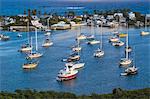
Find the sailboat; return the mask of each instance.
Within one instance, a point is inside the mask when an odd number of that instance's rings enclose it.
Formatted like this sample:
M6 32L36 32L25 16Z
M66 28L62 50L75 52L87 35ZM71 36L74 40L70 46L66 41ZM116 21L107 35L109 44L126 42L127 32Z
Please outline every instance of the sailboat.
M132 63L132 61L133 60L129 59L129 53L130 52L126 51L125 52L126 57L121 59L120 64L120 65L125 66L126 66ZM128 48L128 35L126 38L126 48ZM127 25L127 36L128 34L128 23Z
M147 17L145 15L145 31L141 31L140 35L143 36L149 35L150 33L150 32L146 31L147 29Z
M94 38L93 37L96 37L94 36L93 35L92 38L87 39L88 40L87 44L94 45L95 44L99 44L101 42L99 41ZM95 35L95 27L94 29L94 35ZM92 26L93 28L93 25Z
M42 56L44 54L39 53L38 50L37 35L37 28L35 28L35 35L36 47L36 51L34 52L30 51L32 52L29 54L28 53L27 59L29 59L38 58Z
M24 46L23 44L20 50L20 52L28 52L32 50L32 48L30 44L29 43L30 43L29 36L29 20L27 26L28 30L27 35L28 43L24 44Z
M28 61L30 62L28 62L24 64L23 64L22 68L25 69L32 69L37 67L38 63L39 62ZM31 38L31 47L32 45L32 36Z
M132 50L132 49L129 45L129 33L126 38L126 42L127 40L125 50L127 52L131 52ZM127 27L128 29L128 25L127 23Z
M37 67L38 63L39 62L30 62L23 64L22 68L25 69L32 69Z
M134 63L135 63L135 53L134 55L134 61L131 67L129 67L126 69L125 69L124 73L122 73L119 75L125 76L129 75L133 75L137 74L138 70L138 69Z
M72 49L72 51L77 52L81 51L82 47L78 44L80 44L80 40L78 38L77 40L77 46L74 46ZM80 25L80 29L79 36L81 33L81 27ZM78 37L78 36L77 35L77 37Z
M101 25L101 39L100 48L97 49L94 54L95 57L100 57L104 55L104 51L102 49L102 22Z

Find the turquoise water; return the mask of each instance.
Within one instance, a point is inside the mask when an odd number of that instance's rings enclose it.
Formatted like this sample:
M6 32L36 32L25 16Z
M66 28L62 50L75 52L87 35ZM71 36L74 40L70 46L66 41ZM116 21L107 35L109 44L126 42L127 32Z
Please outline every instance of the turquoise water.
M79 94L102 93L107 93L111 92L113 88L117 88L119 87L125 89L137 89L141 88L150 87L150 79L149 81L150 75L149 69L150 63L150 52L149 54L150 46L150 36L141 37L139 34L142 29L134 28L129 28L129 44L133 47L135 47L135 65L139 68L139 72L137 75L125 77L126 76L120 76L120 73L123 72L124 68L119 68L119 61L121 57L124 57L124 46L119 48L114 47L108 42L108 38L111 30L104 28L103 42L105 54L103 58L98 59L93 57L93 52L97 49L99 45L90 46L85 43L85 41L82 41L81 45L83 49L81 53L81 60L85 62L85 67L80 70L78 75L76 79L60 83L56 81L55 77L56 78L58 71L64 67L64 63L60 61L62 58L67 56L71 53L70 47L75 44L75 40L77 29L68 30L62 31L52 31L52 38L54 45L47 49L40 47L44 41L44 32L38 32L38 37L39 51L45 55L39 59L40 62L38 67L33 70L26 71L22 69L22 64L26 62L25 54L17 52L18 50L22 44L23 44L27 41L26 37L26 33L22 33L24 37L20 38L16 37L18 33L14 32L3 31L1 32L8 35L11 37L10 41L4 42L0 41L0 90L11 91L18 89L25 89L27 88L41 90L47 90L64 91L71 92ZM89 34L90 28L85 26L86 27L82 27L82 33ZM97 39L100 39L100 29L96 28L96 35ZM34 32L30 32L30 36L34 36ZM120 31L125 32L125 29L120 29ZM129 57L133 58L133 52ZM124 41L126 39L121 39Z
M86 11L93 12L94 9L103 10L107 10L124 8L128 8L134 11L136 11L140 12L144 14L146 13L150 13L150 4L149 0L139 0L116 2L106 2L108 1L98 2L66 2L59 0L61 1L47 0L1 0L0 3L1 4L0 11L0 15L12 15L23 14L24 10L31 9L35 9L35 8L39 10L43 13L45 12L50 13L58 12L56 13L60 14L64 14L67 10L68 12L68 7L81 7L81 9L79 9L73 10L77 13L75 14L84 14L81 12Z

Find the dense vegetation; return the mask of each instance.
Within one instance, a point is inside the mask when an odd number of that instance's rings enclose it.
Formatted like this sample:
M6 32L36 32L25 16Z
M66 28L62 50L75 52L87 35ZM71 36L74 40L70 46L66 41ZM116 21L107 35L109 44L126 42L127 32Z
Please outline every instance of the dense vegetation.
M86 95L82 95L78 96L72 93L62 92L48 91L44 91L28 90L17 90L14 92L13 93L5 92L2 91L0 94L0 99L150 99L150 88L141 89L137 90L130 91L126 91L119 88L115 88L111 94L94 94L94 93L88 96Z

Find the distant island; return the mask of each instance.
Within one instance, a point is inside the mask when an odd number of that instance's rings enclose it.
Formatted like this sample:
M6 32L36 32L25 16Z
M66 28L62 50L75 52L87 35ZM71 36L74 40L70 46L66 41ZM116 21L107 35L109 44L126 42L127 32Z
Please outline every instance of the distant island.
M90 95L76 95L72 93L66 92L62 92L48 91L44 91L28 90L17 90L14 92L0 92L0 99L149 99L150 95L150 88L141 89L137 90L133 90L129 91L123 90L120 88L115 88L117 89L113 89L112 93L108 94L97 94L93 93Z
M57 13L48 13L46 12L42 13L36 9L27 9L29 10L24 10L23 14L21 14L14 16L0 16L0 21L1 25L0 27L2 30L19 31L27 31L27 25L29 21L30 29L31 31L33 27L40 28L40 30L52 29L50 30L61 30L70 29L75 26L86 25L90 26L92 24L96 26L101 24L100 23L102 22L104 27L109 27L113 28L117 26L125 26L126 22L127 24L128 22L129 26L141 27L146 26L144 25L150 26L150 15L148 14L144 15L139 12L133 12L129 9L121 9L103 10L93 10L93 13L89 13L88 11L83 11L82 15L77 15L73 10L67 11L69 12L64 12L64 15L60 15Z

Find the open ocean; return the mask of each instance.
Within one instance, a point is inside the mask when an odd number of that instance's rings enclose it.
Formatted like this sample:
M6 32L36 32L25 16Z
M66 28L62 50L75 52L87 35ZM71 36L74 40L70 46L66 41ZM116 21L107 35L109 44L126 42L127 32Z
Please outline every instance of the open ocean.
M57 12L59 14L64 14L66 11L71 10L73 10L69 8L71 7L75 7L74 12L75 10L76 14L82 14L83 11L87 11L91 12L95 9L102 10L106 10L117 9L128 8L134 11L136 11L140 12L144 14L146 13L150 13L150 1L148 0L139 0L116 2L91 2L93 1L89 2L72 2L48 0L1 0L0 10L0 15L12 15L23 14L24 10L31 9L35 9L35 8L39 10L43 13L45 12L52 13Z

